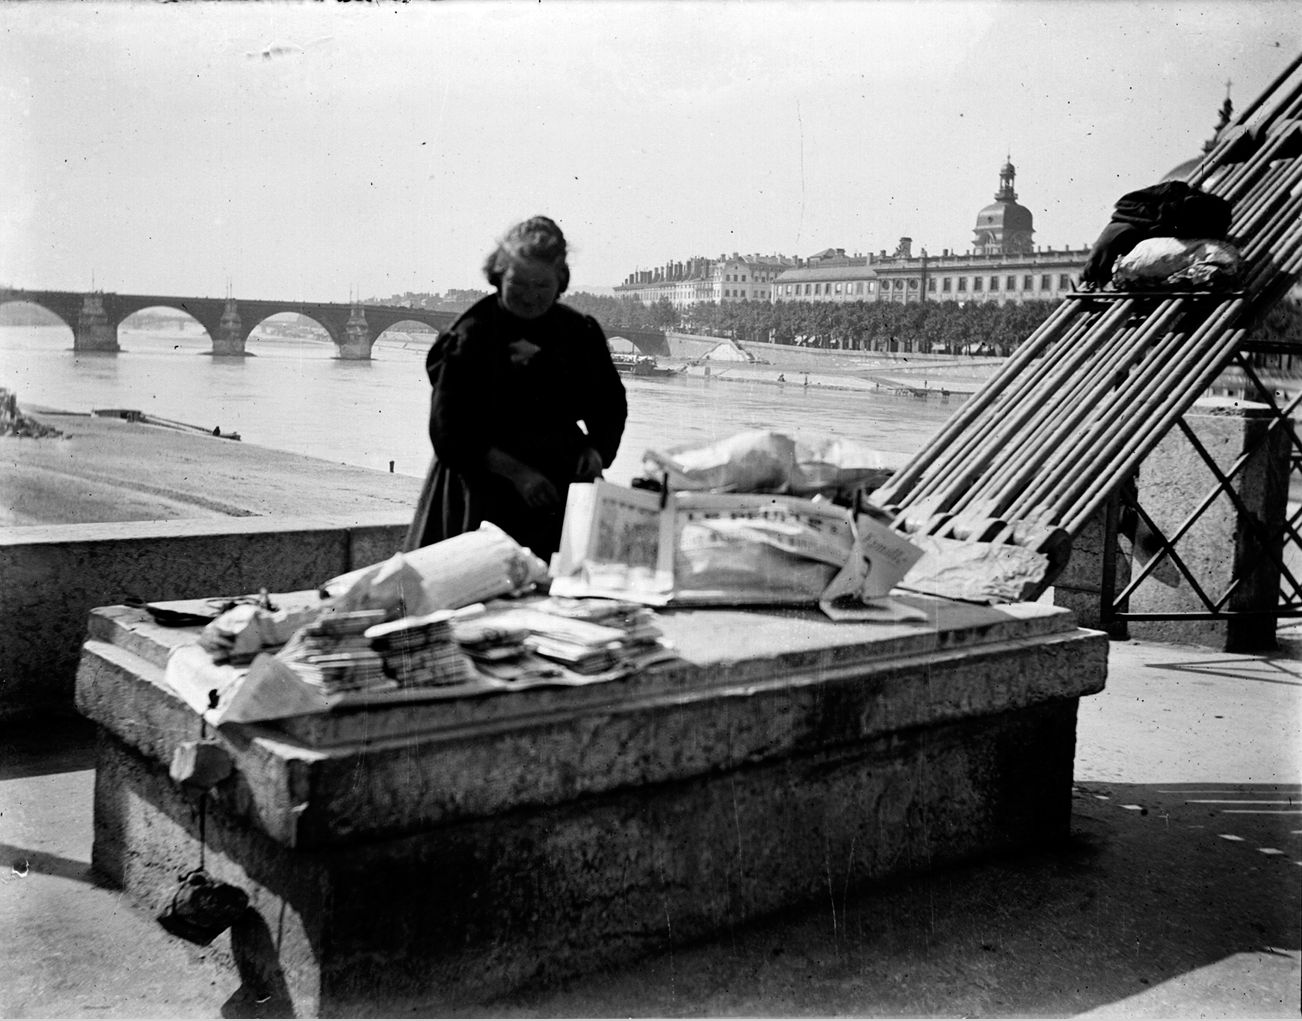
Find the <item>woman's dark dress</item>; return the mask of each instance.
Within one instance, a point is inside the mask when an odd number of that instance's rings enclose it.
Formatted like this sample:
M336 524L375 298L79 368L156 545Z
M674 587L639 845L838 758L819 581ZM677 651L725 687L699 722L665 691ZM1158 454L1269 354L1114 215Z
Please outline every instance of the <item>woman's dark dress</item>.
M549 513L528 509L510 481L486 470L487 448L496 446L547 476L564 500L582 449L592 446L608 467L616 455L627 415L626 392L611 359L604 334L595 319L558 303L536 320L521 320L502 307L495 293L473 304L432 347L425 363L432 388L429 431L435 454L406 543L410 550L475 529L487 519L546 560L558 547L564 509ZM527 358L510 345L524 339L540 349Z

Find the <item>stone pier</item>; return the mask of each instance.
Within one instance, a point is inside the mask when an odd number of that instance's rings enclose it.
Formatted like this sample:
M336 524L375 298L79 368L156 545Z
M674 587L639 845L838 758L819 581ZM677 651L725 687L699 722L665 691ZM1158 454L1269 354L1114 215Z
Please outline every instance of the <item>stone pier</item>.
M85 295L74 333L74 350L78 352L95 352L116 353L120 351L116 323L109 323L104 304L103 295L99 292L93 292Z
M227 297L217 330L212 336L213 343L212 354L216 356L229 357L242 357L246 355L247 334L242 328L242 323L235 300L231 297Z
M370 360L372 355L373 340L364 310L354 305L345 326L343 343L339 343L339 357L348 360Z

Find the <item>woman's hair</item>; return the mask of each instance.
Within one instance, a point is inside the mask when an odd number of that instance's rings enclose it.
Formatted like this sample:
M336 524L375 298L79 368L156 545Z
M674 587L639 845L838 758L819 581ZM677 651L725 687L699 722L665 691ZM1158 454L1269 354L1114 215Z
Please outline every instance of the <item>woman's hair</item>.
M569 280L569 268L566 260L567 248L563 233L554 221L544 216L534 216L511 227L486 259L483 268L487 279L494 288L499 288L504 271L515 261L523 259L551 264L556 271L561 293L566 290Z

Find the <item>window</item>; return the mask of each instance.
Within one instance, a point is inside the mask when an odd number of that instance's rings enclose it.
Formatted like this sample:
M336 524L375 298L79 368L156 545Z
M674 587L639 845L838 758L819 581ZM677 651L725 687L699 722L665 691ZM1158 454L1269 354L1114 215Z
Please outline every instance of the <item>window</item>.
M927 288L928 292L934 292L936 289L936 279L933 277L929 277L927 283Z
M957 283L957 292L966 292L967 288L967 278L958 278Z
M811 292L811 285L807 283L805 285L805 289L804 293L808 296Z
M973 277L973 291L983 291L984 278L980 277Z
M1011 275L1006 278L1006 290L1011 291L1016 290L1016 277Z
M995 276L992 276L989 281L989 290L996 293L999 289L999 278Z
M942 278L941 290L947 293L952 291L952 278L948 277Z
M835 294L842 294L842 283L835 283Z
M1031 291L1033 288L1033 276L1028 274L1023 277L1022 289L1025 291Z
M1043 292L1051 289L1051 276L1047 274L1041 275L1040 288Z
M1063 290L1070 290L1071 286L1071 278L1069 274L1061 274L1059 277L1059 288Z
M814 294L819 296L822 292L821 290L822 286L821 283L816 283L814 286Z

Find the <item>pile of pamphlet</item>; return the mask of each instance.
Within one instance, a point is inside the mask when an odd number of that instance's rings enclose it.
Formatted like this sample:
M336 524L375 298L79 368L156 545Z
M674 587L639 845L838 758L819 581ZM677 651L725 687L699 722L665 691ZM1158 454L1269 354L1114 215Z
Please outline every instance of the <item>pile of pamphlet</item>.
M579 620L617 629L622 633L621 647L659 643L663 636L655 612L646 605L626 600L603 598L558 597L550 598L536 605L537 610L573 620Z
M410 617L369 627L364 634L371 647L382 659L384 672L404 688L427 686L443 686L463 684L474 680L476 676L473 666L457 645L452 630L453 610L440 610L424 616Z
M394 687L394 682L385 675L383 657L372 648L365 631L385 618L384 610L357 610L326 613L299 629L277 655L304 681L328 695Z
M490 614L484 617L458 621L453 625L453 635L460 649L481 667L517 660L527 653L525 642L530 632L525 628L507 626Z
M526 629L528 634L523 643L529 651L581 675L600 674L642 659L650 650L665 651L661 630L655 622L654 612L645 606L618 600L594 598L590 599L550 599L531 608L509 611L506 617L510 625Z

